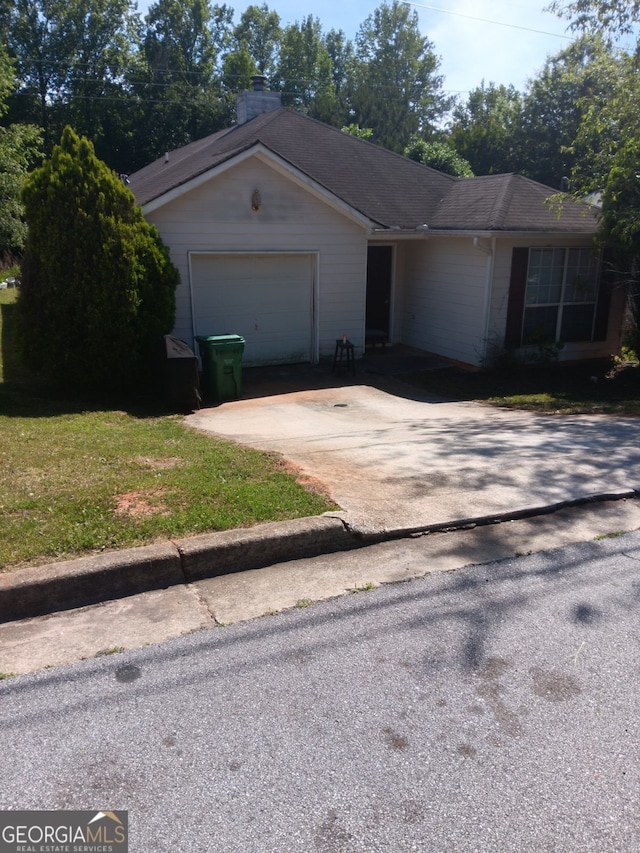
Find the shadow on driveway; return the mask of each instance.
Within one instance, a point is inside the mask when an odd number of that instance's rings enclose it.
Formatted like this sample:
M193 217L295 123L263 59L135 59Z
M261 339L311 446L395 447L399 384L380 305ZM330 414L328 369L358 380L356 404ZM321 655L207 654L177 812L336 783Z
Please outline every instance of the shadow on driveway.
M356 361L355 375L343 369L333 372L333 360L323 361L316 365L309 364L281 365L242 368L242 398L247 399L293 393L308 390L316 390L357 385L370 385L408 399L428 399L433 402L438 399L402 381L402 375L417 371L434 370L450 367L449 363L436 356L414 349L399 346L391 348L378 348L370 350L363 358ZM204 406L210 402L205 399Z

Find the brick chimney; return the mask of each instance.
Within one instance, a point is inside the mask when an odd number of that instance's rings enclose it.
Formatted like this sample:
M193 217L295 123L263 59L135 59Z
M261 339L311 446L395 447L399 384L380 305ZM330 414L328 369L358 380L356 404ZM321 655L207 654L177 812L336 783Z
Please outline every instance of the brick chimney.
M265 86L266 78L261 75L256 75L251 78L253 85L253 90L240 92L237 96L237 124L241 125L260 115L277 109L281 107L281 92L266 91Z

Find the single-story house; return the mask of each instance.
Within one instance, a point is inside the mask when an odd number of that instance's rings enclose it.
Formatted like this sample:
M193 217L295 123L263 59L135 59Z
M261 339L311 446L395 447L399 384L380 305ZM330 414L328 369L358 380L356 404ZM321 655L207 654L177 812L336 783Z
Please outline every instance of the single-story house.
M238 124L169 153L129 177L129 184L148 221L156 225L181 275L174 335L192 344L197 335L240 334L246 339L245 364L315 362L334 353L336 340L348 335L358 356L378 341L404 344L471 366L483 365L490 348L506 344L518 348L535 347L541 341L563 341L562 360L604 358L619 350L624 306L623 294L607 285L593 239L598 223L597 209L516 174L456 179L279 105L280 95L257 87L238 96Z

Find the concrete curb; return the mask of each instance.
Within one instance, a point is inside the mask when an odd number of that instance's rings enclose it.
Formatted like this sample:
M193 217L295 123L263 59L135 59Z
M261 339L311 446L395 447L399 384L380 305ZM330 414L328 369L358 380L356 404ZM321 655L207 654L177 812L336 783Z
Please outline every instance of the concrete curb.
M349 531L341 519L330 516L318 516L261 525L254 527L192 537L176 543L181 562L185 582L190 583L204 578L264 567L276 563L356 548L362 544L358 537Z
M255 527L202 535L184 539L18 570L0 574L0 623L71 609L214 576L263 567L279 562L359 547L363 542L338 518L321 516L260 525Z
M433 533L452 532L482 526L552 514L559 510L599 503L640 498L640 487L619 492L593 494L574 499L568 499L550 504L546 504L499 513L466 517L438 523L413 527L391 528L379 531L352 526L346 518L345 525L353 535L360 539L361 544L372 544L376 542L388 541Z
M640 490L634 489L616 493L596 494L576 499L499 514L471 517L433 525L383 530L358 529L337 514L264 524L255 527L202 535L143 547L112 552L0 574L0 623L43 615L227 574L266 567L281 562L349 550L385 541L442 532L448 532L555 513L561 509L596 503L639 498Z

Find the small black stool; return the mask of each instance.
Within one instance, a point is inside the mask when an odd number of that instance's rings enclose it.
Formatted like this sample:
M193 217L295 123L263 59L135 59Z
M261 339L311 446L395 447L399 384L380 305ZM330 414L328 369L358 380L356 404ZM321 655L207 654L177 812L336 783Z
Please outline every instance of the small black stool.
M338 373L343 366L343 359L346 355L346 361L345 370L350 371L354 377L356 373L355 366L354 344L344 338L342 339L336 339L336 345L332 369L334 373Z

